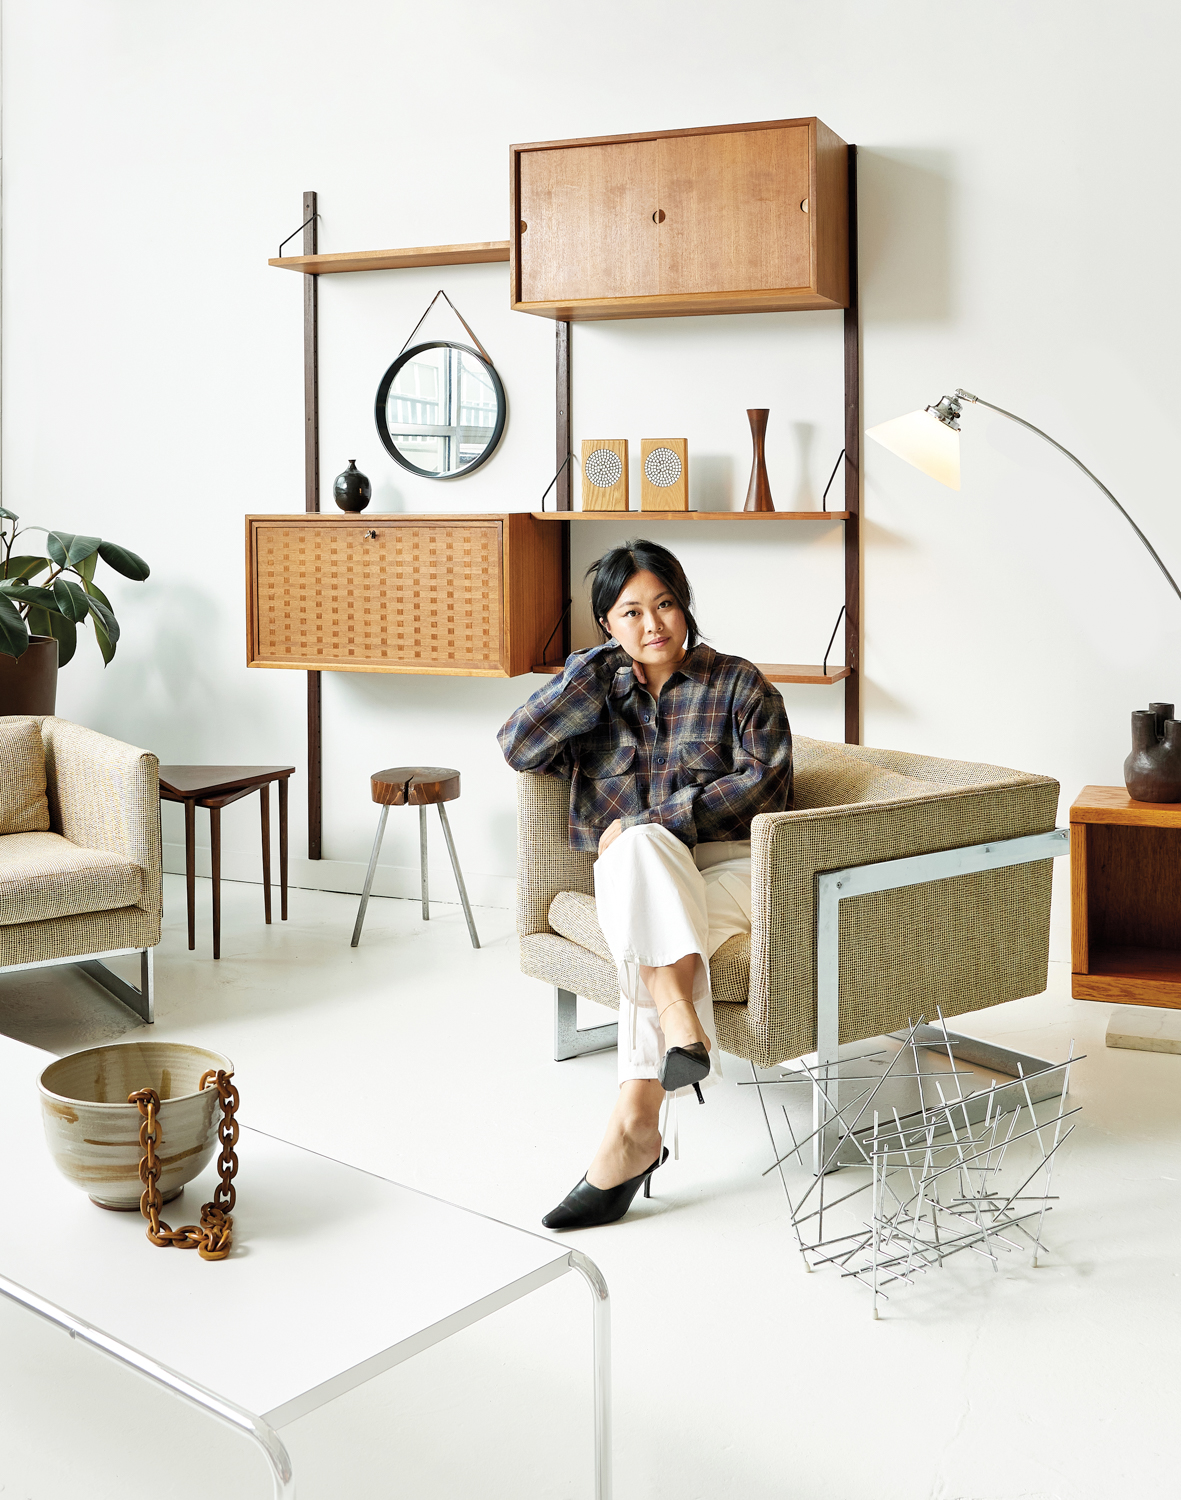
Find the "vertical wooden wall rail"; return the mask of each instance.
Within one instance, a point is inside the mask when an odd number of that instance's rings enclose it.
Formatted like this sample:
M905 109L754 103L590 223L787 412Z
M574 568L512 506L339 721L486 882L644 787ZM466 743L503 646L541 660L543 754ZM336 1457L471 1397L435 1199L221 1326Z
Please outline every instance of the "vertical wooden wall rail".
M849 513L844 532L846 661L851 670L844 683L845 743L858 744L861 740L861 558L860 525L861 479L860 458L861 412L860 327L858 280L857 215L857 169L856 146L848 146L849 303L844 316L845 508Z
M573 511L573 489L572 428L570 323L558 320L556 326L555 372L556 378L556 468L566 465L556 483L556 510ZM562 603L571 598L570 553L571 527L564 525L560 528L562 533ZM571 610L566 613L562 629L563 660L569 655L571 648Z
M305 410L305 510L310 513L319 511L318 317L318 276L304 273L304 388ZM321 859L322 801L321 680L320 671L308 671L307 676L308 807L308 858L315 860ZM303 254L318 253L317 193L304 192L302 218L306 222L303 232Z

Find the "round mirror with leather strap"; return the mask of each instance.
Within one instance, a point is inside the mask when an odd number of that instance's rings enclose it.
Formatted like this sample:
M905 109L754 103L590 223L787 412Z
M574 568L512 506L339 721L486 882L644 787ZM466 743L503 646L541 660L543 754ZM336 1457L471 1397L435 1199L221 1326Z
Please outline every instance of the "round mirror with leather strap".
M447 479L470 473L489 459L502 437L506 418L506 394L495 368L477 349L465 344L437 341L413 346L401 353L381 378L375 402L375 421L384 448L399 465L422 478Z

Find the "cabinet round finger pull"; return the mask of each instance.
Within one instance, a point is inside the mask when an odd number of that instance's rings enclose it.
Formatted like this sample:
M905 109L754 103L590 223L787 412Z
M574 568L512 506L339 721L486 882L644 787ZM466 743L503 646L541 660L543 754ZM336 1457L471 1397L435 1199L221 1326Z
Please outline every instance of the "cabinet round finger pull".
M519 232L523 234L523 233L527 232L527 222L522 219L519 223Z
M664 222L666 217L665 212L661 209L657 209L652 216L653 222L658 224Z
M809 211L809 199L807 197L801 201L800 207L803 212L808 213Z

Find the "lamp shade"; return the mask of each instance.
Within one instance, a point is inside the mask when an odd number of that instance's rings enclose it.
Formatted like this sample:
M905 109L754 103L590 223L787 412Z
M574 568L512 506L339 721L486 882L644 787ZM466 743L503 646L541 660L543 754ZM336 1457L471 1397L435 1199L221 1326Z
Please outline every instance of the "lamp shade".
M960 434L927 410L919 410L867 429L867 435L944 485L958 491L960 487Z

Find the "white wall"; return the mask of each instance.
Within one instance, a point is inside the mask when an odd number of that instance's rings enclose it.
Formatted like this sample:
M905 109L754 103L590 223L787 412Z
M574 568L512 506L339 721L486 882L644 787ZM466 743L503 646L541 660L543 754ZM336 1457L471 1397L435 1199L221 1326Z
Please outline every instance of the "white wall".
M1181 572L1181 525L1173 480L1177 94L1173 73L1181 22L1166 4L1008 3L934 11L927 2L755 0L732 6L643 4L365 5L357 0L135 5L108 0L4 0L4 503L33 521L111 536L151 560L148 584L111 583L126 639L105 674L90 640L62 677L61 712L185 762L305 762L303 674L244 669L242 514L302 510L301 281L265 263L298 222L302 190L319 191L323 250L506 237L510 141L815 114L860 148L865 418L872 425L962 384L1044 426L1098 470ZM1123 523L1079 474L1038 440L978 409L965 418L963 491L954 496L870 443L865 456L865 742L1007 763L1061 778L1064 809L1084 782L1119 783L1131 708L1180 694L1181 608ZM352 456L374 480L374 511L532 509L553 468L552 324L509 312L505 266L330 277L320 281L323 488ZM749 465L746 406L769 405L771 486L781 507L818 494L840 446L840 315L789 314L581 326L574 330L575 437L687 435L696 503L741 505ZM493 731L536 682L335 675L325 676L325 856L321 868L294 860L296 881L346 886L359 880L372 826L367 773L404 760L457 763L466 783L453 821L475 896L506 902L513 872L513 792ZM475 475L443 486L397 472L378 446L371 414L377 379L438 287L445 286L500 366L512 412L501 452ZM838 527L690 533L644 527L677 545L700 589L703 625L718 645L764 659L817 659L841 601ZM839 738L841 689L785 689L796 731ZM257 815L226 814L227 871L257 873ZM394 824L385 890L412 889L410 820ZM614 528L576 533L577 569ZM302 855L304 784L296 782L293 850ZM166 839L181 838L177 809L166 809Z

